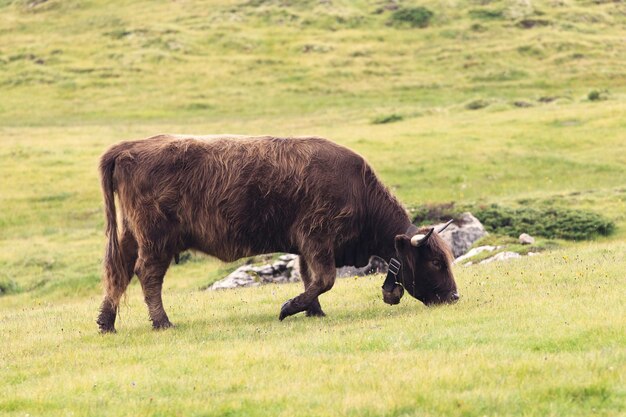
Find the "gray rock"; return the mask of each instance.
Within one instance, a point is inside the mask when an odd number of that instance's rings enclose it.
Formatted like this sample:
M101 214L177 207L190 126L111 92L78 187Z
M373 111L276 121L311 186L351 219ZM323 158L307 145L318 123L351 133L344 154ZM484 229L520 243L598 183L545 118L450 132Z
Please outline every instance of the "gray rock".
M273 279L266 281L263 282L266 283L271 283L280 284L292 282L296 282L297 281L293 281L291 276L283 275L280 275L276 276L271 278Z
M280 261L275 262L272 264L272 268L277 272L281 272L287 269L287 263L279 260Z
M286 262L288 262L299 259L298 258L298 255L290 254L284 254L280 256L279 255L278 260Z
M287 265L287 268L285 272L286 276L288 274L290 278L291 282L296 282L301 280L299 261L299 257L295 255L294 254L295 258L290 261Z
M261 275L274 275L274 268L271 266L273 265L265 265L254 269L254 271Z
M336 273L336 277L341 278L360 276L364 276L367 275L364 271L365 267L361 268L359 268L351 266L345 266L343 267L337 268Z
M278 260L271 265L262 265L258 266L250 265L243 265L221 280L216 282L209 287L208 290L213 290L255 286L273 283L280 283L297 282L301 280L299 265L299 259L297 255L281 255ZM362 276L377 273L386 272L387 264L381 259L376 257L372 257L368 265L362 268L347 267L337 268L337 277Z
M501 252L495 255L480 262L480 264L485 264L490 263L496 261L500 261L518 258L522 257L519 253L506 251L505 252Z
M484 227L480 221L469 212L465 212L460 215L445 231L441 233L441 237L450 245L454 257L457 258L466 253L475 241L476 241L487 234ZM444 223L433 226L437 229L444 225L442 224Z
M461 256L455 259L454 263L457 264L463 263L465 261L485 251L492 252L495 250L502 248L501 246L493 246L485 245L487 246L482 246L474 248L468 251L468 252Z
M229 289L243 287L250 287L273 283L278 283L295 282L300 281L300 276L298 268L287 269L285 264L283 270L279 271L271 265L256 266L248 265L243 265L221 280L218 281L208 287L208 290L214 290Z
M349 266L342 267L337 269L337 277L344 277L363 276L380 273L387 273L387 263L379 257L374 256L370 258L369 263L365 266L360 268Z
M223 279L212 284L208 289L211 290L216 290L229 289L241 287L245 287L258 286L261 284L254 276L244 271L241 271L240 268L233 272Z
M247 272L254 271L256 267L255 266L250 264L246 264L238 268L237 271L243 272Z
M524 245L528 244L532 244L536 241L535 240L533 237L526 233L522 233L519 237L519 242Z

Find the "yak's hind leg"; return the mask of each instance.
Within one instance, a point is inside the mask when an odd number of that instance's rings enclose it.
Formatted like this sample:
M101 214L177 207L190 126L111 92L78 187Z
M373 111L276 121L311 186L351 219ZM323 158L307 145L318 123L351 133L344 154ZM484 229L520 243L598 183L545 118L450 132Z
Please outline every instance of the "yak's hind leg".
M115 332L115 327L114 327L120 300L126 289L134 273L135 264L138 256L138 245L136 240L131 231L126 226L122 232L120 243L120 249L126 276L118 280L120 287L114 287L110 285L105 285L105 295L100 308L100 313L97 322L102 333Z
M312 280L310 271L308 265L303 256L300 256L299 258L300 274L304 285L305 291L310 285ZM306 310L306 315L309 317L318 316L316 317L321 317L325 316L320 304L317 296Z
M154 329L164 329L173 326L164 309L162 301L162 286L165 274L173 258L173 254L157 254L141 247L135 271L141 284L150 319Z
M336 271L334 257L331 249L319 251L310 257L303 254L300 256L304 256L309 269L312 274L310 282L303 293L283 304L279 317L281 321L286 317L293 315L300 312L309 310L311 308L315 308L315 303L319 306L318 296L331 289L334 284Z

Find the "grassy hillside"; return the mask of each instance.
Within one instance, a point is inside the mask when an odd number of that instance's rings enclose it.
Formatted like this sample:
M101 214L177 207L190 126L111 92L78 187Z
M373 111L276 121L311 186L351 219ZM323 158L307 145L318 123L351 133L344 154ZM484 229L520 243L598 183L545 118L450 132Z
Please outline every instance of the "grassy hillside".
M626 239L626 4L612 1L293 1L289 0L201 1L0 0L0 334L0 415L178 415L508 415L618 415L626 413L626 305L623 301ZM342 281L321 301L330 317L320 321L298 316L281 323L276 320L281 303L301 290L296 284L214 294L197 291L233 267L199 255L170 269L165 284L166 307L178 327L167 332L151 333L137 282L133 282L116 336L99 337L95 324L104 238L102 205L96 168L99 155L113 142L161 133L227 133L325 136L362 153L406 206L453 201L462 205L551 206L591 210L616 222L615 234L588 242L563 243L560 250L503 264L456 269L462 300L455 306L427 309L411 298L393 309L383 304L378 289L383 277ZM394 18L396 11L423 5L434 14L422 29Z
M501 110L511 107L513 101L557 98L564 103L581 102L591 90L609 90L610 96L623 94L626 47L622 39L626 16L622 2L572 1L509 1L399 2L404 7L421 4L435 12L429 27L420 30L392 22L394 2L376 1L263 0L237 1L117 1L3 0L0 16L0 83L3 93L0 121L7 125L92 124L104 121L229 121L233 123L261 117L343 114L344 125L358 116L368 118L390 110L409 117L431 112L459 111L470 101L483 98Z

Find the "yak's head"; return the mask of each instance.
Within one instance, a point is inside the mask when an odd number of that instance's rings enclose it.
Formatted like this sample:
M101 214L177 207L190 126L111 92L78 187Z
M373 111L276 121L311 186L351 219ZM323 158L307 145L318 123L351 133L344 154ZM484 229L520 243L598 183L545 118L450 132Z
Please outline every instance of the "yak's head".
M439 230L411 227L405 234L395 236L395 249L401 265L400 270L396 277L397 283L392 288L383 288L383 297L385 302L389 304L398 304L403 294L403 287L412 296L427 305L456 302L459 298L456 285L451 267L452 255L447 243L438 235L449 223Z

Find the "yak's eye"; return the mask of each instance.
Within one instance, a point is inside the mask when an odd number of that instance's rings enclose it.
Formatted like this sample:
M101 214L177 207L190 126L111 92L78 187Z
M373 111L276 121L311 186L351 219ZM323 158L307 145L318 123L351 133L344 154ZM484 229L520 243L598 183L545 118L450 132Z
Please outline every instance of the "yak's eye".
M438 259L437 261L436 259L431 261L432 265L437 269L441 269L442 268L442 264Z

